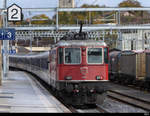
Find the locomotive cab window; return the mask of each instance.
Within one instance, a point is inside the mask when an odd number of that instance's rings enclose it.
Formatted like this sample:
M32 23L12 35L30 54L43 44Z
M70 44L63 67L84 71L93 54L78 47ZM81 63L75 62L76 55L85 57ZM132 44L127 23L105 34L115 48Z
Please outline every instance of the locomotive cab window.
M88 63L91 64L102 64L102 48L88 48L87 55Z
M104 48L104 61L107 65L108 63L108 48Z
M62 64L63 62L63 48L58 48L58 64Z
M80 64L81 62L81 49L79 48L65 48L65 64Z

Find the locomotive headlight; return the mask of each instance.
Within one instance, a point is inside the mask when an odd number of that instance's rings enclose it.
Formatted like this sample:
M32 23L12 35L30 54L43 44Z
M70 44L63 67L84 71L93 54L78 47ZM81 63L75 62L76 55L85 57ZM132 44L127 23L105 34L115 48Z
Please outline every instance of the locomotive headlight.
M100 76L96 76L96 80L101 80L103 78Z
M85 49L87 48L82 48L83 51L87 50Z
M67 76L66 75L65 80L72 80L72 77L71 76Z

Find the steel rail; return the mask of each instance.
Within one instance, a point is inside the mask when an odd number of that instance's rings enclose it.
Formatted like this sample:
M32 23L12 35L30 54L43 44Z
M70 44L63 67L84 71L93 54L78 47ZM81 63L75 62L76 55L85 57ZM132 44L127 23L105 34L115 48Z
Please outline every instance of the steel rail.
M111 90L109 91L107 96L112 98L115 99L116 99L124 103L126 103L133 106L138 107L147 111L150 111L150 102L144 100L134 97L121 93L113 90Z

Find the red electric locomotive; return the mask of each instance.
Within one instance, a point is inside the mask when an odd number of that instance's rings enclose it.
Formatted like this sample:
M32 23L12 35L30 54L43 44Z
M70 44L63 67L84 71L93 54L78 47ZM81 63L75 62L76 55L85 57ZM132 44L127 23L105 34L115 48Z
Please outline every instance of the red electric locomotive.
M60 96L63 96L67 103L76 105L93 104L100 102L99 103L99 104L103 103L105 97L106 89L106 83L108 80L108 48L106 44L102 41L88 40L65 40L67 41L62 40L56 44L55 48L53 48L50 52L50 74L51 84L58 92Z

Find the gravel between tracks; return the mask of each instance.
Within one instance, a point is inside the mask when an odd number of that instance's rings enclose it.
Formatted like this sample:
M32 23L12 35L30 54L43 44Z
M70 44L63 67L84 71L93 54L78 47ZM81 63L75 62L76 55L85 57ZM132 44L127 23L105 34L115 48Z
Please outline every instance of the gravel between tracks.
M111 113L148 113L144 110L139 108L133 107L133 106L122 103L113 99L111 99L107 97L105 100L105 102L99 107L101 107L107 111Z

